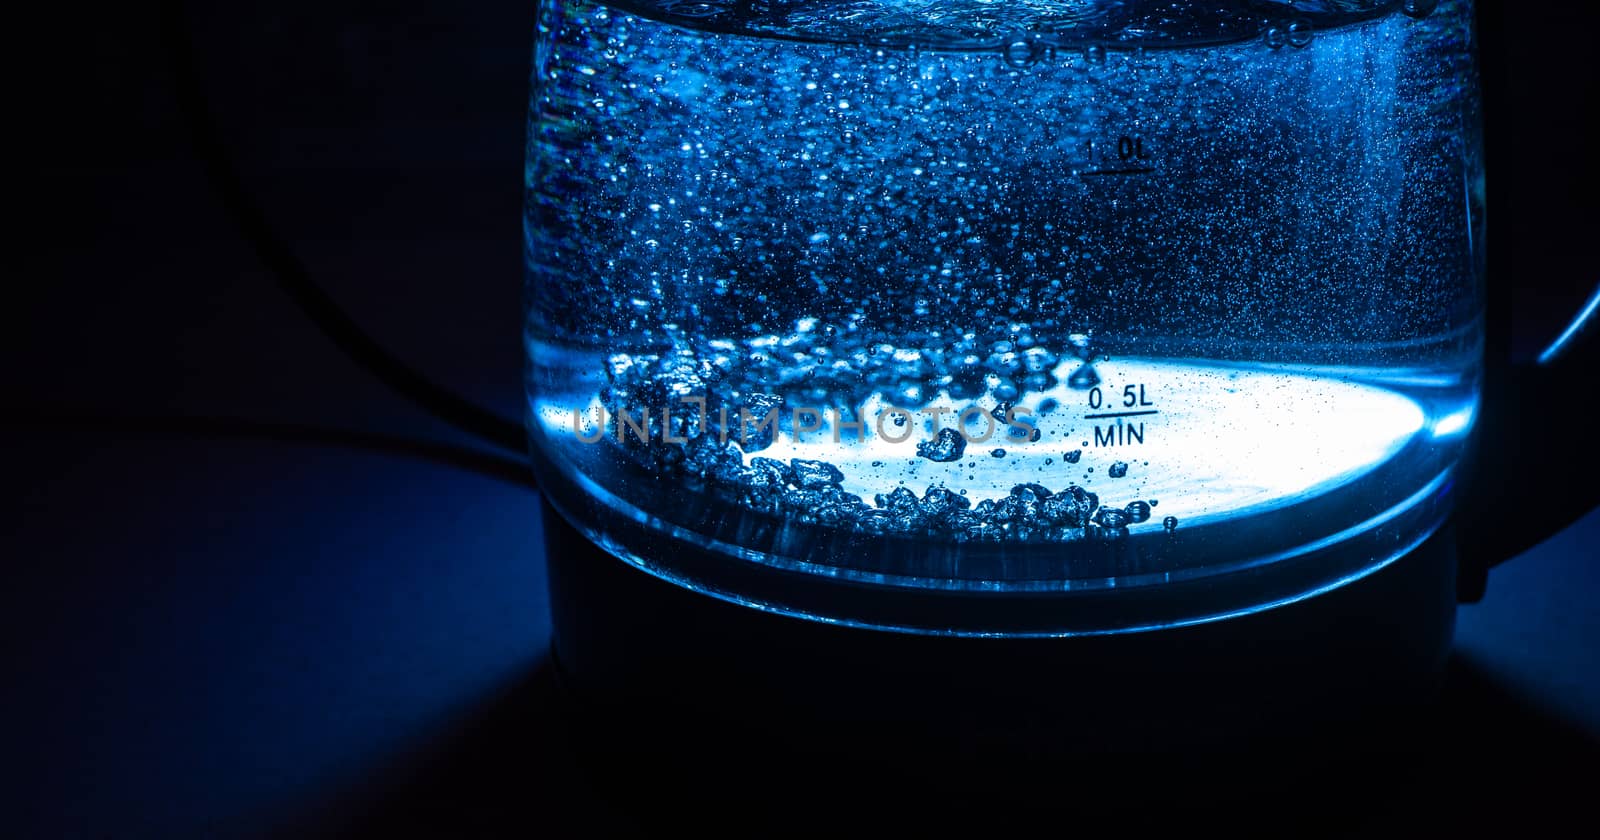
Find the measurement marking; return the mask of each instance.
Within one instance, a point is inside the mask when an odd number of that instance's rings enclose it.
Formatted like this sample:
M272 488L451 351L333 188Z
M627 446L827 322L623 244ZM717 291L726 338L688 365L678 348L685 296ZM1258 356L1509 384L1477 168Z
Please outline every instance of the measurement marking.
M1098 419L1152 415L1159 414L1159 410L1153 410L1129 411L1084 415L1083 419Z
M1092 170L1080 173L1084 176L1132 175L1141 174L1147 174L1155 171L1154 167L1138 167L1134 168Z

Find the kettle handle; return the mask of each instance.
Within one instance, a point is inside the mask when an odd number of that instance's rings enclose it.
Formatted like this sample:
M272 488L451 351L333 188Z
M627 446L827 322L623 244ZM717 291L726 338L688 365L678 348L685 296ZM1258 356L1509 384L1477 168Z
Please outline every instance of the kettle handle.
M1513 322L1518 303L1539 296L1578 301L1585 283L1567 285L1593 270L1581 243L1586 198L1567 186L1571 161L1526 152L1543 132L1563 132L1580 125L1581 110L1551 118L1548 104L1571 94L1547 89L1546 79L1575 77L1586 66L1581 52L1553 48L1547 33L1505 0L1476 0L1474 33L1483 105L1487 200L1485 354L1482 400L1453 522L1459 548L1458 599L1466 603L1482 598L1490 568L1538 544L1600 505L1600 439L1585 407L1600 381L1600 290L1597 285L1569 325L1534 359L1513 352ZM1552 252L1550 238L1573 245Z
M1510 351L1509 292L1490 295L1483 395L1471 469L1454 517L1459 549L1458 600L1471 603L1483 597L1489 568L1528 550L1600 505L1600 443L1592 424L1582 422L1600 379L1600 289L1599 283L1572 321L1534 361L1515 362Z

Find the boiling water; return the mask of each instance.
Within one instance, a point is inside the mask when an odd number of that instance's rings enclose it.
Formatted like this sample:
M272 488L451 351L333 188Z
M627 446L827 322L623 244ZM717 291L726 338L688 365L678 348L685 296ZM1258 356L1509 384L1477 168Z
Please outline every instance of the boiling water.
M808 577L887 587L981 593L1133 590L1202 579L1229 582L1179 606L1080 621L1055 616L1005 631L1093 632L1225 614L1303 595L1364 573L1420 542L1446 512L1451 475L1473 417L1479 352L1481 176L1465 4L1375 3L642 3L634 8L550 1L541 12L530 123L528 229L529 422L545 492L576 524L620 557L690 586L779 611L943 632L990 632L993 621L870 619L828 600L795 595ZM780 587L753 585L743 565L792 573Z

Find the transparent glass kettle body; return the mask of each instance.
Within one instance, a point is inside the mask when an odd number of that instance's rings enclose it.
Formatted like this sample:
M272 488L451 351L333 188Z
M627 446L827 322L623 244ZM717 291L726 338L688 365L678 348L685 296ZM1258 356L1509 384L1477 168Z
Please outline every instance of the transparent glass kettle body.
M1207 620L1299 599L1365 575L1416 546L1442 522L1476 407L1481 352L1482 173L1470 9L1466 2L925 2L545 2L537 31L527 167L527 418L536 472L552 504L601 547L651 573L728 600L821 620L930 633L1046 635L1117 632Z

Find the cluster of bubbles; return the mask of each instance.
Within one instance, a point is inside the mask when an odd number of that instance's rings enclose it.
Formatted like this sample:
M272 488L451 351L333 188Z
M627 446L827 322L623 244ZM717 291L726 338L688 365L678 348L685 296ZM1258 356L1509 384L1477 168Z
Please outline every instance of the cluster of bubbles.
M797 521L877 535L944 538L956 542L1057 541L1126 535L1128 527L1149 521L1158 500L1136 500L1122 506L1102 505L1099 495L1074 484L1055 492L1035 482L1015 485L1005 497L972 502L966 495L939 484L928 485L920 496L906 486L875 495L871 503L843 489L844 475L839 468L822 460L792 459L787 462L756 456L747 463L740 447L707 434L690 439L686 444L652 444L664 470L704 480L751 510L783 516ZM1162 522L1167 531L1176 530L1178 519L1168 516Z
M1406 340L1424 328L1418 314L1443 312L1441 284L1421 282L1435 267L1425 259L1368 272L1377 261L1434 251L1394 243L1416 231L1451 230L1395 196L1411 159L1434 160L1370 133L1392 108L1345 115L1330 86L1314 98L1298 82L1233 63L1254 49L1178 52L1145 63L1107 59L1129 44L1062 42L1054 30L1014 28L973 54L870 57L868 51L742 39L708 40L584 5L590 16L560 28L539 95L531 156L529 216L530 310L539 330L632 349L691 346L700 360L717 360L732 392L767 390L816 406L864 381L895 405L911 406L942 390L956 399L1049 389L1073 330L1092 322L1108 336L1171 338L1211 347L1232 342ZM1256 38L1269 6L1290 44L1333 26L1310 2L1241 5ZM976 21L1002 5L1008 14L1065 14L1070 2L938 5L942 19ZM1365 139L1363 155L1310 155L1335 128ZM1108 178L1099 158L1120 159L1124 140L1148 173ZM1400 306L1371 311L1358 305L1379 284L1403 293ZM814 330L774 335L774 321L816 316ZM1071 49L1101 74L1048 65ZM1070 388L1093 387L1091 366L1065 370ZM1278 119L1280 100L1328 119ZM665 10L698 19L708 4L678 3ZM719 10L748 22L746 3ZM1032 328L991 329L1005 320L1031 322ZM1036 73L1007 72L1034 61ZM865 323L887 340L861 335ZM1250 208L1232 206L1248 191Z
M948 539L955 542L1050 541L1122 536L1129 527L1150 521L1157 500L1137 500L1121 505L1102 504L1098 494L1073 484L1056 491L1037 483L1017 483L1005 497L972 501L965 490L955 491L941 483L929 484L920 495L902 485L869 501L844 489L846 475L838 466L823 460L792 458L786 461L755 455L773 445L774 428L766 425L750 436L748 424L734 431L743 414L758 418L785 405L783 396L751 389L753 372L734 363L745 356L724 353L708 359L684 350L655 356L620 354L612 357L601 399L609 413L671 415L673 425L662 435L607 435L634 462L657 476L705 486L713 493L748 509L801 522L869 534ZM915 446L917 456L938 463L958 462L966 453L966 439L954 429L944 428ZM662 412L672 401L691 396L707 400L706 412ZM868 364L861 370L847 364L835 370L841 380L861 383L861 373L880 369ZM1127 474L1128 464L1119 461L1110 467L1110 477L1119 478ZM929 373L936 381L951 381L949 374L934 366ZM851 396L835 396L835 403L859 402L861 391ZM1068 463L1078 462L1082 453L1080 449L1062 455ZM1178 527L1174 516L1162 521L1168 532ZM997 448L988 454L1001 459L1006 451ZM1001 402L995 411L1002 411L1011 403Z
M706 393L727 395L729 410L748 408L758 416L781 403L820 408L856 408L874 394L893 406L909 409L924 407L941 394L956 400L970 400L988 394L1001 403L1012 404L1024 395L1056 388L1063 360L1070 362L1066 385L1084 391L1101 382L1093 363L1104 355L1085 332L1067 335L1068 352L1059 352L1037 338L1031 324L1013 323L981 333L970 331L952 335L941 331L915 330L895 333L865 328L853 320L835 326L807 317L785 334L769 333L741 340L692 336L670 325L671 347L655 354L619 353L609 359L603 402L656 409L672 404L675 397Z

